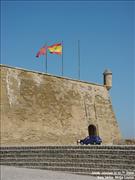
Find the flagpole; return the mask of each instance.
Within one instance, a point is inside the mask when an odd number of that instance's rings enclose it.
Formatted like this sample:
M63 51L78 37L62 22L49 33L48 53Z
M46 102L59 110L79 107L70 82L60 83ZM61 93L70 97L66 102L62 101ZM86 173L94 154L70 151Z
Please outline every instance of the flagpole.
M63 75L63 48L64 50L63 45L63 40L62 43L62 77Z
M46 59L45 57L46 60L46 74L47 72L47 50L45 55Z
M78 40L78 78L80 81L80 40Z
M46 74L47 72L47 64L48 66L47 61L47 56L48 58L47 53L47 49L46 52L46 56L45 54L46 59L45 57L46 63ZM47 43L46 46L47 48Z

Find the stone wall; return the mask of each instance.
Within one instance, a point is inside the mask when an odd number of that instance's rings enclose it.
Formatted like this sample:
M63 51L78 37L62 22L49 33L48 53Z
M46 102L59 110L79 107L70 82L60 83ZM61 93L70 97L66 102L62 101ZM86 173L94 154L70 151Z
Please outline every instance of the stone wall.
M99 85L65 78L57 77L50 75L14 68L3 66L1 66L1 138L1 145L39 145L54 144L52 145L76 144L77 139L82 139L88 135L88 126L91 124L95 125L97 132L103 140L103 144L111 143L121 138L120 133L112 107L109 95L107 89L103 86Z

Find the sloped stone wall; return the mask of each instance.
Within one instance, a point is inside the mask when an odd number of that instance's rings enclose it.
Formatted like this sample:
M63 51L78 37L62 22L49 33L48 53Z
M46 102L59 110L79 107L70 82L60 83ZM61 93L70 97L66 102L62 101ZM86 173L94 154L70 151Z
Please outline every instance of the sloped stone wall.
M1 137L1 145L32 145L34 144L39 145L54 144L52 145L76 144L77 139L82 139L88 135L88 127L91 123L96 126L97 132L103 140L103 144L111 143L115 140L120 140L120 133L112 107L108 92L105 87L95 84L78 81L35 72L32 72L20 69L3 66L1 66Z

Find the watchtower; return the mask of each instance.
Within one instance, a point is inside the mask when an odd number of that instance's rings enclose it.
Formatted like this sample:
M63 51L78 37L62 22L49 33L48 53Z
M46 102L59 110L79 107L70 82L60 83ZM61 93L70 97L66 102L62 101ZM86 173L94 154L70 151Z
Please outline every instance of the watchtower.
M103 74L104 78L104 86L108 89L106 90L110 90L112 86L112 72L108 69L106 69Z

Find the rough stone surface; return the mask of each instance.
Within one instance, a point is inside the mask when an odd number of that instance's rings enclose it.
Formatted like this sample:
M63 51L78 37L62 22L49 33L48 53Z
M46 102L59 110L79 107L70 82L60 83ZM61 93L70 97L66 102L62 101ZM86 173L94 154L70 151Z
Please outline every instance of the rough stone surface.
M5 166L1 166L1 180L75 180L73 179L82 180L97 180L97 178L95 177L87 176L77 175L66 173L60 172L56 172L44 170L37 170L22 168L18 168Z
M119 140L121 137L118 126L107 89L103 86L95 84L69 79L63 78L45 74L4 66L0 66L1 70L1 143L3 145L29 145L36 144L34 145L54 144L52 145L76 144L77 139L82 139L88 135L88 126L92 124L96 127L98 133L103 140L103 144L113 143L113 141Z

